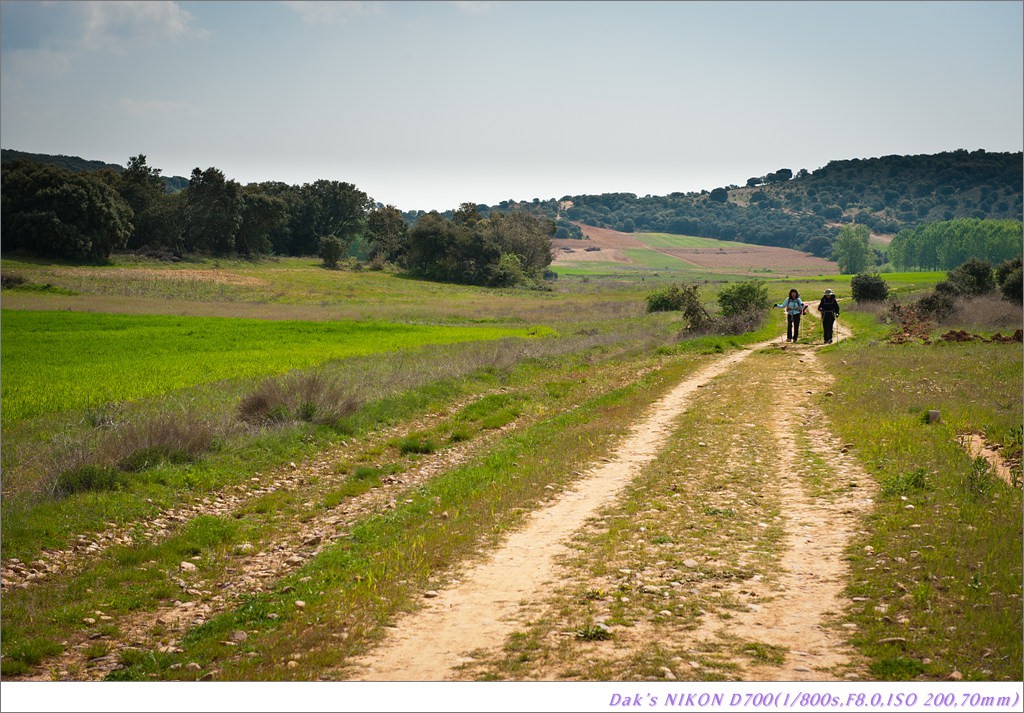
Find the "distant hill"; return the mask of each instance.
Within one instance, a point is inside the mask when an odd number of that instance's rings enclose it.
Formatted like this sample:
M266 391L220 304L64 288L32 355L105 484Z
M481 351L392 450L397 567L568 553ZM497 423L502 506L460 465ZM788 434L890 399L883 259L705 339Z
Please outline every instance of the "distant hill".
M748 179L745 186L731 185L695 192L639 197L631 193L568 195L558 199L503 202L494 206L478 206L479 212L521 210L557 219L561 237L581 237L574 223L626 232L665 232L772 246L795 248L823 257L830 255L832 241L841 224L854 222L867 225L875 234L886 235L927 223L962 218L1021 219L1024 208L1024 156L1020 153L999 153L959 150L936 154L833 161L813 172L783 168L767 175ZM414 221L418 213L405 213L407 220Z
M960 150L932 155L899 156L833 161L817 171L788 180L772 181L772 175L748 180L748 186L729 191L729 199L745 205L760 202L773 208L819 215L829 220L854 221L865 224L879 233L894 233L905 227L962 217L1004 219L1020 219L1022 214L1022 190L1024 182L1024 164L1021 153L991 153L981 150L970 152Z
M0 149L0 163L21 160L50 164L75 172L89 172L107 169L119 174L124 170L123 166L95 160L88 160L75 156L40 154L8 149ZM178 176L171 177L161 176L168 192L175 192L183 189L188 185L189 179Z

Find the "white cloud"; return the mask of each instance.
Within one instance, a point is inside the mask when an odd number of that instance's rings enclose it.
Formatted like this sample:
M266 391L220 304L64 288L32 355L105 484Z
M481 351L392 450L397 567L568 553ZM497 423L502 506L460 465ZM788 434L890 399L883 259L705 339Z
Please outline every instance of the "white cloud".
M142 100L130 98L122 98L117 105L117 109L122 113L141 118L182 118L195 116L200 113L200 109L191 103L166 100Z
M25 12L10 19L19 23L12 32L18 32L23 46L5 47L3 53L3 79L14 88L39 78L58 77L67 73L89 52L104 51L121 54L129 50L145 47L158 46L187 37L205 35L203 31L196 28L192 14L173 1L145 1L52 3L54 2L24 3Z
M86 2L79 4L84 16L80 43L82 48L89 50L103 50L122 52L133 48L157 45L166 41L174 42L189 35L202 34L194 28L192 14L174 2L142 0L119 2Z
M370 13L377 14L383 10L379 2L364 2L357 0L350 0L342 2L328 2L320 0L285 0L283 4L290 9L298 14L306 24L315 25L334 25L345 21L351 17Z

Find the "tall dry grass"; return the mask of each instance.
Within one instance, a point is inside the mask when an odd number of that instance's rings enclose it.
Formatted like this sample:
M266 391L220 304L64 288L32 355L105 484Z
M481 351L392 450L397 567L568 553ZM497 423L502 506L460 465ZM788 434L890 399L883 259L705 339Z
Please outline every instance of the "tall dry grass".
M329 373L321 369L291 372L282 377L264 380L257 388L242 398L238 408L239 416L244 422L262 424L298 420L329 425L354 412L360 403L351 395L351 386L337 373Z
M940 320L939 325L945 327L954 327L976 332L1011 331L1022 328L1024 319L1024 309L1021 305L1003 299L995 294L957 300L956 308L952 314Z

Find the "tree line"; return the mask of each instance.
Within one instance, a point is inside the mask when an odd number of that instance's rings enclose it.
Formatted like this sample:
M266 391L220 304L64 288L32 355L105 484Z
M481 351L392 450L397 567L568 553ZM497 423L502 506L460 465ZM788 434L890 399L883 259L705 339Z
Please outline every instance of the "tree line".
M499 238L465 238L476 229L457 215L464 207L440 213L407 212L378 204L352 184L324 179L299 186L278 182L237 184L215 168L195 169L182 190L175 191L143 155L132 157L125 168L77 159L84 172L20 161L5 149L3 167L3 248L68 259L99 259L114 250L161 251L176 255L199 252L215 255L322 255L332 263L349 256L373 263L413 260L406 269L482 284L498 279L480 265L494 267L493 248L507 252ZM989 221L1018 221L1022 211L1022 154L957 151L942 154L834 161L815 171L780 169L738 185L660 196L610 193L474 206L478 218L489 220L492 214L525 213L535 220L534 231L560 238L583 238L578 223L617 230L663 232L798 249L851 265L884 263L889 255L861 244L870 232L905 234L940 222L979 227L984 237L945 241L941 259L917 246L934 241L930 236L894 239L893 262L899 269L953 265L990 239ZM409 243L411 231L430 214L426 224L438 239L437 253L449 256L426 264ZM470 257L466 268L455 270L451 256L463 250ZM518 256L525 269L533 269L530 256ZM1000 252L978 255L994 261L1003 259Z
M389 263L429 279L493 286L542 285L545 268L551 263L550 239L555 233L554 222L522 212L479 214L475 204L466 204L449 219L433 212L422 217L411 230L397 207L381 205L350 183L322 180L297 186L278 182L238 184L216 168L194 169L183 191L168 192L158 170L148 166L145 155L132 156L123 170L73 171L51 164L22 161L4 162L1 214L4 251L72 261L106 260L115 251L134 251L166 256L198 254L252 258L269 255L320 256L332 268L347 256L381 267Z
M895 267L900 270L924 269L929 270L946 270L954 268L973 257L994 264L1020 256L1024 250L1024 227L1020 220L987 220L975 218L962 218L949 221L942 221L900 231L894 238L889 248L890 259Z

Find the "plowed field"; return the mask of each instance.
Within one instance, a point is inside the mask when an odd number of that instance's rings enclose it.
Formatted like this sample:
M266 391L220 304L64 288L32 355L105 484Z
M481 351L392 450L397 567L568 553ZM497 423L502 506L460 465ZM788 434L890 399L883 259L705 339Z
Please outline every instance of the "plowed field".
M688 266L725 274L772 273L791 275L818 275L839 274L836 263L792 249L704 239L698 239L702 245L697 247L687 245L694 240L681 235L679 247L665 247L660 239L657 246L645 242L644 233L630 234L607 229L580 225L588 240L556 240L552 242L555 255L554 266L568 266L580 262L590 263L597 262L636 265L635 253L631 257L630 250L649 250L681 260L681 268Z

